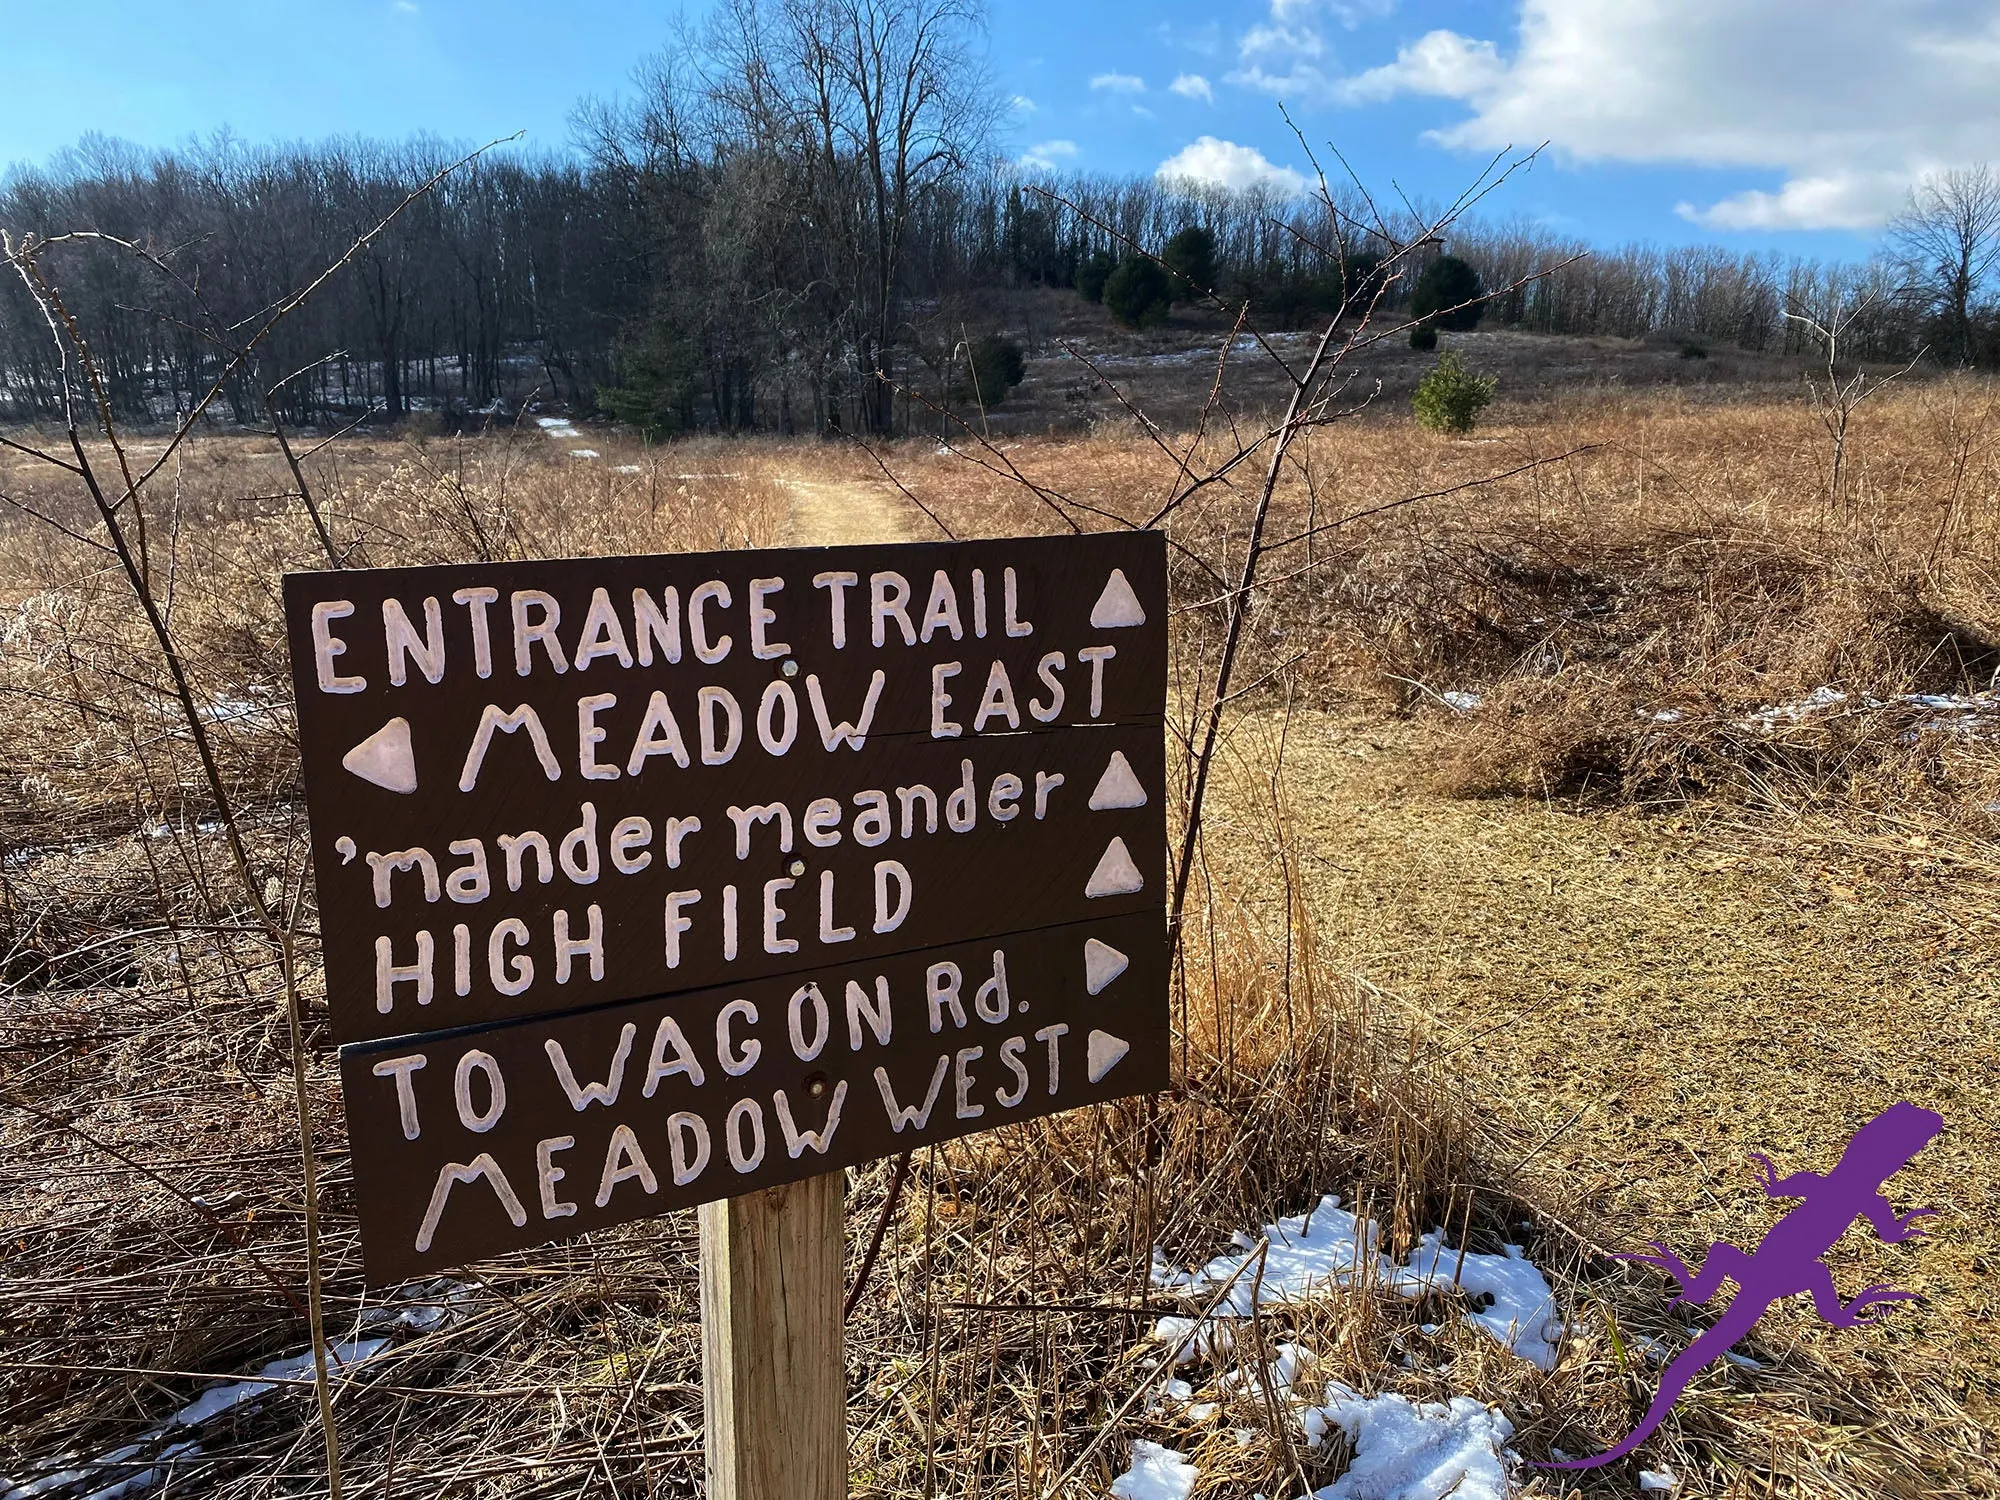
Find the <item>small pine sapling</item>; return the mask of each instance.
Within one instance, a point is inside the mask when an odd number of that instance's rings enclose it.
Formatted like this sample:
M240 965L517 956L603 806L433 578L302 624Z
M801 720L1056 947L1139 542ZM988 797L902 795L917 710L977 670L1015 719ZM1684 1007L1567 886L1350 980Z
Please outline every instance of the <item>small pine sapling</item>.
M1418 386L1411 401L1419 426L1435 432L1466 433L1472 430L1482 409L1492 401L1497 383L1493 377L1478 375L1467 369L1455 352L1446 351Z

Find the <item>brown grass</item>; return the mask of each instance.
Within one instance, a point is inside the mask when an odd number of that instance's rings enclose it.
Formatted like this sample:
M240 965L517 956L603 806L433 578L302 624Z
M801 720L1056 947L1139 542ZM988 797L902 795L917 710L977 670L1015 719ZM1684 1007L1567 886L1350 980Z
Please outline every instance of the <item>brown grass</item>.
M1203 1496L1291 1493L1333 1479L1340 1453L1304 1450L1288 1417L1249 1402L1201 1425L1138 1404L1093 1451L1107 1420L1158 1370L1144 1332L1169 1303L1144 1284L1153 1245L1190 1264L1329 1190L1369 1208L1396 1240L1463 1223L1475 1248L1519 1241L1557 1278L1575 1338L1546 1377L1428 1306L1364 1290L1266 1314L1257 1336L1314 1348L1323 1378L1503 1405L1531 1457L1617 1437L1655 1377L1631 1336L1687 1337L1659 1282L1600 1257L1648 1234L1752 1240L1769 1213L1734 1174L1744 1146L1816 1165L1878 1096L1944 1097L1925 1075L1926 1001L1965 1019L1933 1057L1952 1082L1950 1159L1912 1176L1951 1205L1932 1245L1841 1260L1843 1286L1867 1264L1933 1293L1923 1316L1833 1340L1790 1312L1760 1338L1761 1374L1720 1374L1693 1394L1656 1452L1699 1494L1913 1495L1990 1493L1988 1304L1961 1289L1994 1255L1988 980L1961 959L1990 941L1992 742L1884 709L1762 734L1736 721L1826 684L1873 695L1986 687L2000 521L1991 387L1941 382L1867 409L1853 494L1829 508L1809 414L1792 402L1598 394L1507 410L1473 442L1437 441L1384 413L1306 444L1279 495L1278 534L1589 443L1580 459L1333 530L1278 553L1240 682L1271 678L1234 716L1184 956L1178 1084L1168 1095L980 1136L921 1156L849 1338L856 1493L1036 1496L1082 1459L1068 1494L1102 1494L1133 1435L1170 1439L1204 1465ZM231 892L191 763L121 586L86 548L20 517L0 525L9 737L0 749L0 939L6 955L0 1119L0 1469L18 1479L128 1440L202 1387L304 1345L297 1153L272 955ZM694 1493L700 1468L692 1219L677 1216L476 1268L451 1321L399 1341L339 1396L350 1493ZM508 438L344 444L314 469L321 502L358 563L768 545L786 537L796 477L898 501L873 456L850 447L697 442L648 454L594 433L595 463L525 428ZM157 584L217 717L227 776L286 907L310 899L275 580L316 553L274 452L237 438L195 444L149 512ZM1132 519L1165 501L1174 469L1150 441L1107 432L941 454L914 440L879 455L900 482L963 534L1055 529L1055 512L986 468L1012 465L1071 499ZM204 1428L174 1492L324 1494L310 1400L293 1390ZM1240 545L1244 491L1221 486L1176 518L1179 680L1197 681L1216 648L1211 567ZM312 1073L330 1250L330 1331L354 1334L364 1306L331 1058ZM1778 986L1725 941L1733 922L1833 880L1852 896L1765 934L1793 945ZM8 459L0 491L82 531L77 499ZM1939 957L1905 1005L1857 1005L1928 940ZM1811 1006L1823 1011L1747 1069L1742 1033ZM886 1164L853 1177L856 1242L886 1193ZM1616 1472L1565 1483L1574 1494L1630 1494ZM1879 964L1827 963L1874 932ZM1444 690L1484 691L1475 714L1438 707ZM1440 789L1532 797L1452 801Z

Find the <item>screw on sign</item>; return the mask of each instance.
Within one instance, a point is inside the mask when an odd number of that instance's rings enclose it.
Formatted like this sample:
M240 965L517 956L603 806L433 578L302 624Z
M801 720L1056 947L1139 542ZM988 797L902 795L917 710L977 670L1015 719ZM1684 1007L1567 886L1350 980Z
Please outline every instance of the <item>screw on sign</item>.
M1130 534L315 573L285 579L332 1025L348 1048L343 1070L370 1282L784 1182L950 1137L1161 1086L1167 1077L1164 871L1165 554L1157 534Z

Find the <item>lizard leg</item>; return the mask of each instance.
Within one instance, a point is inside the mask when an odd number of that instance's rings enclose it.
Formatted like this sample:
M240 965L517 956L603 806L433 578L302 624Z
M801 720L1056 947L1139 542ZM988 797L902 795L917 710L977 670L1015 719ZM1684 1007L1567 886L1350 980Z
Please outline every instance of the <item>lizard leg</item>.
M1716 1242L1710 1248L1701 1268L1690 1277L1683 1278L1685 1285L1679 1301L1698 1303L1707 1301L1719 1291L1724 1280L1733 1277L1740 1286L1747 1286L1749 1269L1753 1263L1750 1255L1728 1242Z
M1749 1159L1759 1165L1759 1184L1768 1197L1773 1199L1802 1197L1824 1180L1820 1174L1804 1171L1781 1178L1775 1164L1769 1156L1760 1152L1750 1152Z
M1876 1321L1876 1315L1862 1310L1880 1303L1914 1299L1918 1294L1896 1290L1877 1284L1866 1288L1849 1301L1843 1303L1829 1268L1816 1262L1804 1289L1811 1295L1816 1310L1823 1321L1835 1328L1853 1328Z
M1918 1293L1890 1288L1885 1285L1877 1284L1866 1288L1845 1304L1844 1311L1851 1320L1849 1327L1875 1323L1879 1318L1879 1313L1860 1311L1878 1304L1919 1299Z
M1690 1281L1694 1273L1679 1256L1659 1241L1648 1241L1648 1245L1654 1254L1643 1254L1631 1252L1613 1253L1612 1259L1653 1265L1683 1285Z
M1889 1202L1878 1192L1862 1211L1882 1242L1892 1244L1920 1237L1925 1233L1923 1227L1913 1227L1915 1220L1940 1211L1934 1207L1919 1208L1905 1215L1898 1216Z

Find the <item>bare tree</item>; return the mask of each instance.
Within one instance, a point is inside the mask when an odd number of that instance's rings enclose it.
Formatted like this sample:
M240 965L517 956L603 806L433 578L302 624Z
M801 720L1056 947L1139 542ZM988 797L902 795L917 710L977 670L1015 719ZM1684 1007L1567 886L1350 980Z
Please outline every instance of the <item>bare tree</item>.
M1839 370L1842 347L1852 329L1865 321L1877 297L1873 294L1854 296L1837 290L1821 309L1805 311L1787 308L1785 317L1800 326L1819 347L1824 356L1823 372L1808 371L1806 377L1814 412L1826 430L1830 439L1827 503L1836 512L1844 506L1844 483L1850 427L1856 409L1914 366L1922 350L1901 367L1871 381L1867 372L1857 367L1843 380Z
M1899 267L1939 325L1939 354L1960 365L1971 365L1975 355L1974 304L2000 261L2000 172L1982 163L1926 175L1911 191L1905 209L1891 222L1890 241Z

